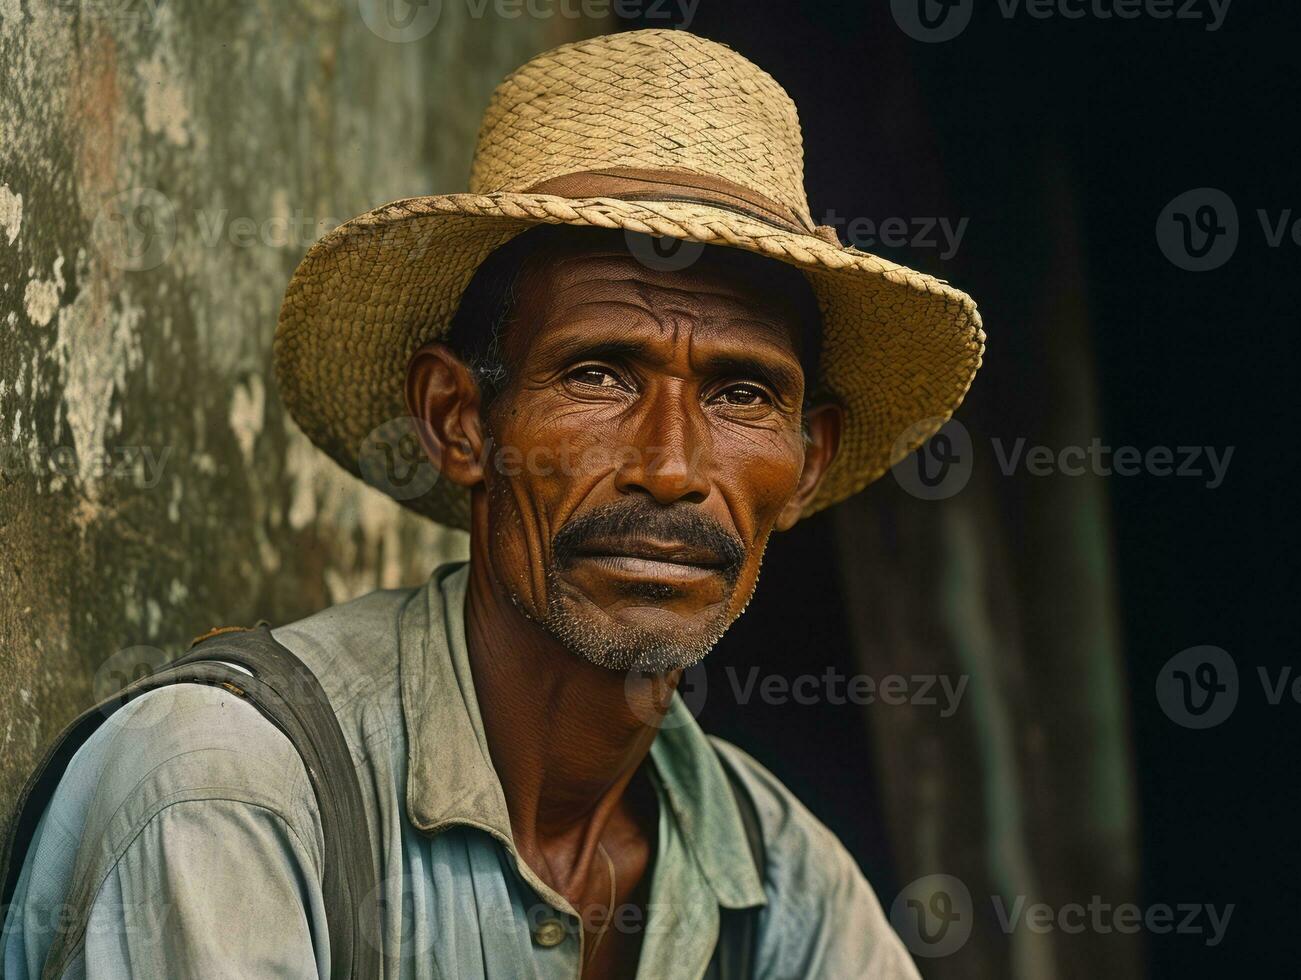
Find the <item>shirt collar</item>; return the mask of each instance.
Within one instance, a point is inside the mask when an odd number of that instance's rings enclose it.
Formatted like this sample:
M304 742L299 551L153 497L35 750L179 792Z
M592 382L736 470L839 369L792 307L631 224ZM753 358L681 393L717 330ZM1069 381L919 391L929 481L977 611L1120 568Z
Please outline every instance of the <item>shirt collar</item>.
M493 767L475 694L465 637L464 610L469 565L458 563L441 566L407 604L400 621L399 636L402 695L409 750L406 794L408 814L416 828L433 835L456 824L478 827L500 840L517 860L504 793ZM742 908L764 904L764 893L726 773L712 745L681 698L675 692L669 711L649 753L665 800L691 854L723 908Z

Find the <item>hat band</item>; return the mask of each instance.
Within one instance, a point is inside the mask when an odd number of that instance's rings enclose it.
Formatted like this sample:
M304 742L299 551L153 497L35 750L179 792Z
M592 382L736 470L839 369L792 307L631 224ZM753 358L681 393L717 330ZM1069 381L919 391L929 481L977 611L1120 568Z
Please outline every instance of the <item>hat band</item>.
M753 190L719 177L691 172L628 168L611 168L570 173L544 180L525 189L524 193L551 195L570 198L602 198L646 202L684 202L726 209L795 234L816 234L814 227L807 217Z

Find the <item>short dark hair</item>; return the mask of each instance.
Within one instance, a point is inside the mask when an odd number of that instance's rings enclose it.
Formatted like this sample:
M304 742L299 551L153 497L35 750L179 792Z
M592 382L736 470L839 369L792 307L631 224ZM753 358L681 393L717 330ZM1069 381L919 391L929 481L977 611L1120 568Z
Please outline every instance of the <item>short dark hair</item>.
M630 239L638 233L619 230L543 224L525 231L491 253L480 266L465 291L444 341L473 372L486 406L504 388L509 375L502 344L505 328L513 321L519 283L524 272L540 258L547 255L580 252L588 249L630 252ZM806 405L810 404L817 382L821 350L821 317L816 298L806 277L797 268L741 249L707 246L700 259L785 300L799 317L801 360L806 382Z

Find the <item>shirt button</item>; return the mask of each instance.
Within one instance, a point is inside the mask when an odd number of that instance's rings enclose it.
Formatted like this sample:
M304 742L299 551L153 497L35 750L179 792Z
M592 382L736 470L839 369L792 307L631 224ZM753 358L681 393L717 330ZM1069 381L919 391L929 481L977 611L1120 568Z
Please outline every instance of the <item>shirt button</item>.
M566 931L563 923L555 919L542 921L533 932L533 939L536 944L543 947L553 947L563 942L566 936Z

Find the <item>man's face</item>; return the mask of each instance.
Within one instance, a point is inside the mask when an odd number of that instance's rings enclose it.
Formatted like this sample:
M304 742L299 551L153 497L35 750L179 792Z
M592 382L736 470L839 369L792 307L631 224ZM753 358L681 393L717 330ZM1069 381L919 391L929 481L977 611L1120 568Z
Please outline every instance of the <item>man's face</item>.
M754 590L768 536L789 508L804 469L806 444L801 422L804 386L797 315L774 292L703 262L673 273L651 270L627 254L601 252L560 257L531 268L518 285L514 317L503 340L509 380L483 416L493 451L484 475L487 524L481 529L492 570L518 608L587 660L612 669L672 670L695 663L707 653L746 606Z

